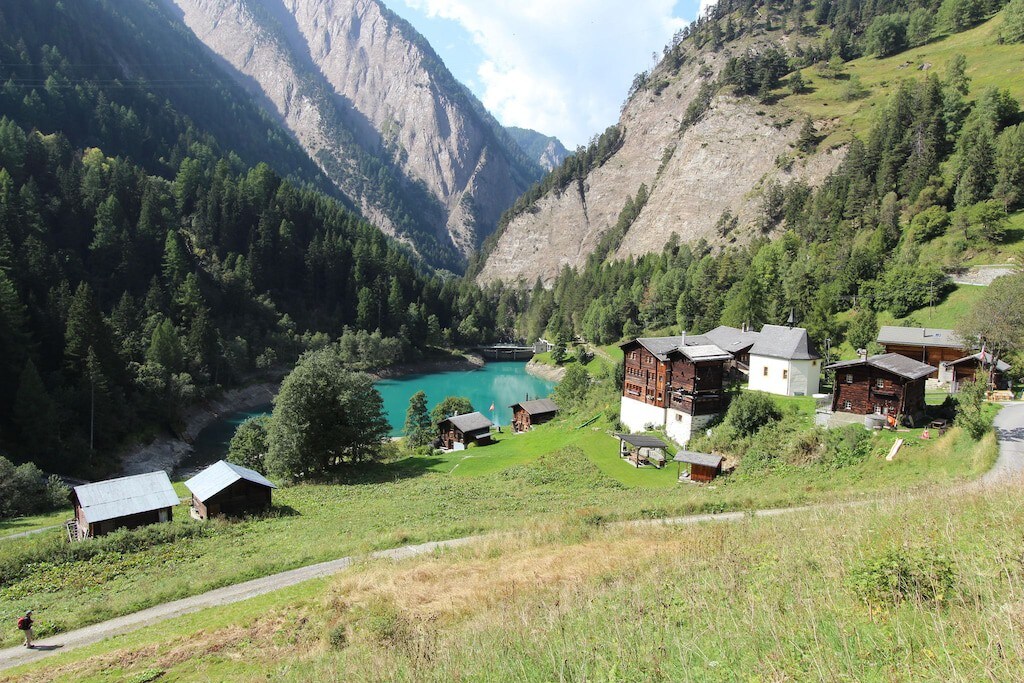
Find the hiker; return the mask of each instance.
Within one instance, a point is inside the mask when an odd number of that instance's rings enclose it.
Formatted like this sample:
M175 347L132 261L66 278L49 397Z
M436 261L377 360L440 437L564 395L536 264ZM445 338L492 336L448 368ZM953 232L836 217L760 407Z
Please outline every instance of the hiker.
M32 629L33 620L32 619L32 610L27 610L24 616L18 619L17 625L19 630L23 632L25 640L25 647L32 649L34 647L33 642L34 635Z

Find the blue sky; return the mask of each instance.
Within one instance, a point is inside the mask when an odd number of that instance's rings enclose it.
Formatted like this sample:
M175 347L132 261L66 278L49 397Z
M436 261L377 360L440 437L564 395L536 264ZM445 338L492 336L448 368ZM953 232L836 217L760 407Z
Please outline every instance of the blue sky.
M392 10L409 21L427 38L455 76L468 86L504 125L525 127L559 137L569 149L582 144L618 120L619 110L634 75L653 66L652 51L659 54L677 30L693 19L706 0L383 0Z

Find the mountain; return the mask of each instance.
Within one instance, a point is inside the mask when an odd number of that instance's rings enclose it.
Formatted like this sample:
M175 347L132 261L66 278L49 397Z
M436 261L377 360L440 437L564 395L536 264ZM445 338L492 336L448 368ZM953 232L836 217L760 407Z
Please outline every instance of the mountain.
M563 163L569 152L556 137L548 136L533 130L515 127L507 127L508 131L517 144L526 154L530 158L547 171L552 171Z
M542 172L464 86L457 82L427 42L411 26L374 0L165 0L173 4L188 27L283 124L338 187L360 207L366 217L392 235L409 243L433 265L459 271L464 261L495 228L502 213Z

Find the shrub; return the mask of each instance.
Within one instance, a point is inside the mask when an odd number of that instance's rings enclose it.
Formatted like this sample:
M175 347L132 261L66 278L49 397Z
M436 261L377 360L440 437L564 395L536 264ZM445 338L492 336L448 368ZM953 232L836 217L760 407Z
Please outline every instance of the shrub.
M901 51L907 47L907 17L899 14L876 15L865 34L867 51L879 57L885 57Z
M915 241L924 243L944 234L949 224L949 215L946 209L940 206L930 206L914 216L911 222L912 234Z
M896 606L908 600L918 603L928 603L940 605L947 601L952 594L957 581L955 567L949 559L934 550L891 549L879 555L867 558L856 564L848 573L848 585L864 603L874 607Z
M857 463L863 460L870 454L872 439L868 432L860 425L854 424L837 429L829 430L826 434L825 444L826 448L824 463L833 468L839 468Z
M733 400L727 412L725 421L741 435L751 435L766 425L779 421L782 416L774 400L766 394L755 392L743 392Z
M232 463L252 469L262 474L266 474L265 459L268 447L267 442L267 436L269 416L262 415L247 419L238 427L231 439L226 460Z
M340 624L331 629L328 634L328 642L333 649L339 650L344 648L347 644L347 626L344 624Z
M965 430L973 439L977 440L983 437L991 427L991 420L984 414L984 403L987 391L987 380L979 379L962 383L956 396L957 410L955 424Z

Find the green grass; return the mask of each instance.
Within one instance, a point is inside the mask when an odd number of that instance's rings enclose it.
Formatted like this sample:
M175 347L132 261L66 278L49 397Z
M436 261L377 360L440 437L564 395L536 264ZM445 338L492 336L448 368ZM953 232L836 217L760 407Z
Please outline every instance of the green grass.
M1024 679L1024 595L1020 562L1024 504L1013 488L974 494L938 492L850 509L811 511L731 523L676 527L610 528L581 519L404 562L370 561L332 578L309 582L241 603L189 615L7 673L11 681L208 680L227 681L448 680L879 681L1007 681ZM880 558L915 561L925 568L949 566L937 600L926 597L928 584L902 601L887 596L869 606L858 571L879 566Z
M845 74L856 75L870 92L866 98L849 102L843 101L842 94L848 80L823 78L814 66L801 71L809 92L785 96L780 102L805 112L815 119L830 121L828 134L822 143L823 149L845 144L855 135L863 139L873 123L874 114L901 80L921 77L925 74L938 73L941 77L948 63L959 53L967 58L967 75L971 80L971 98L989 87L1005 88L1019 101L1024 100L1024 81L1019 75L1024 64L1024 45L1000 45L997 40L1001 14L972 30L935 39L929 44L886 58L865 57L846 63ZM918 69L925 63L932 65L926 72Z
M6 536L62 524L73 517L73 512L70 508L58 511L32 516L7 519L0 519L0 541Z

